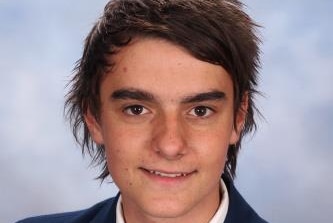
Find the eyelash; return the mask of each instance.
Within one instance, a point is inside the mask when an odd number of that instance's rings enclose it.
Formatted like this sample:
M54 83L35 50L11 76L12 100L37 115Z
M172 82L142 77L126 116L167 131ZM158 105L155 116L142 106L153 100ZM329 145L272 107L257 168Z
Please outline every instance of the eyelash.
M215 110L209 107L205 106L195 106L197 107L193 107L188 113L189 115L200 118L207 118L212 115L215 111ZM126 106L123 110L124 113L131 116L138 116L146 114L150 112L148 109L141 105L137 104L134 105ZM201 112L203 112L203 114L197 114Z
M192 108L189 113L189 114L194 116L196 117L203 118L207 118L212 115L215 111L215 110L209 107L205 106L197 106L193 108ZM201 109L205 109L205 110L203 115L199 115L195 112L200 112L203 110ZM199 111L200 109L201 111Z
M128 115L135 116L143 115L149 113L149 110L143 106L141 105L129 105L131 106L126 106L123 110L124 113Z

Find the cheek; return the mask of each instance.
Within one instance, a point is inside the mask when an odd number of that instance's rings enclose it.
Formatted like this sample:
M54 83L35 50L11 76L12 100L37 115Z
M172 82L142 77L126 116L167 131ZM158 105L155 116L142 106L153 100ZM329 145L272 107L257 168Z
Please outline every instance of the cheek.
M201 162L204 162L206 167L216 170L223 171L229 146L230 139L231 135L231 130L227 128L221 129L223 128L210 128L212 129L201 132L197 132L192 135L191 145L195 150Z
M130 164L133 164L133 159L130 155L132 153L128 153L124 148L122 144L119 144L117 140L116 140L112 142L114 143L109 143L105 146L105 150L107 162L107 164L110 175L115 183L119 188L129 187L132 186L132 171Z
M129 156L122 156L129 151L135 151L135 146L138 142L136 141L141 138L138 133L138 131L135 131L127 126L118 121L115 117L111 116L112 117L107 117L102 121L104 121L103 130L103 134L104 144L106 148L106 152L108 156L108 160L111 159L117 159L123 159Z
M132 171L136 166L140 160L142 152L142 148L145 148L145 136L130 128L126 127L126 128L116 123L111 123L107 125L110 128L104 128L104 140L105 150L108 168L110 173L114 180L121 178L124 176L128 177L132 175ZM116 128L113 126L117 126Z

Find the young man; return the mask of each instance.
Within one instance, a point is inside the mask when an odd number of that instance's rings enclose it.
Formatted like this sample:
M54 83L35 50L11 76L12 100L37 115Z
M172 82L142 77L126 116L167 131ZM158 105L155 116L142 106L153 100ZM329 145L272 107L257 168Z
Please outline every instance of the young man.
M121 191L118 195L82 211L30 218L21 222L116 223L149 223L153 222L174 223L211 223L224 222L229 223L264 222L244 200L233 186L237 157L242 137L255 128L253 99L257 84L257 70L259 62L258 47L259 40L255 33L255 23L244 13L241 2L235 0L113 0L106 5L103 16L99 19L86 39L84 53L76 68L70 91L66 103L74 134L84 150L93 156L93 160L102 164L104 168L99 178L103 180L110 175ZM81 131L83 128L83 138L79 138Z

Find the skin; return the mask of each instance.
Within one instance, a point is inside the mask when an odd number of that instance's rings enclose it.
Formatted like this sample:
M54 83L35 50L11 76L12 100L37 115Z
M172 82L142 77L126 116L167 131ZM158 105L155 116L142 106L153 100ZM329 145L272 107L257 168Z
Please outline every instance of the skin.
M236 143L239 139L239 130L244 122L247 103L245 102L235 116L233 108L233 93L232 80L223 67L198 60L192 56L182 48L164 40L147 38L134 40L131 44L121 49L112 59L116 65L106 76L101 85L100 98L102 103L100 116L98 121L88 112L85 119L94 141L105 146L108 168L114 181L119 188L123 199L122 204L124 216L127 223L172 222L208 222L217 210L220 200L220 178L225 164L228 146Z

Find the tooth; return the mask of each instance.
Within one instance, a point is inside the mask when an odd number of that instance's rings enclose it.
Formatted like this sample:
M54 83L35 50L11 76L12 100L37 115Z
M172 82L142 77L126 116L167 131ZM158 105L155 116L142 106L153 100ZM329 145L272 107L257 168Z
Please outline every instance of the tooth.
M185 176L188 174L184 173L170 174L166 173L158 172L160 171L149 170L150 173L153 174L164 177L168 177L173 178L178 177Z

